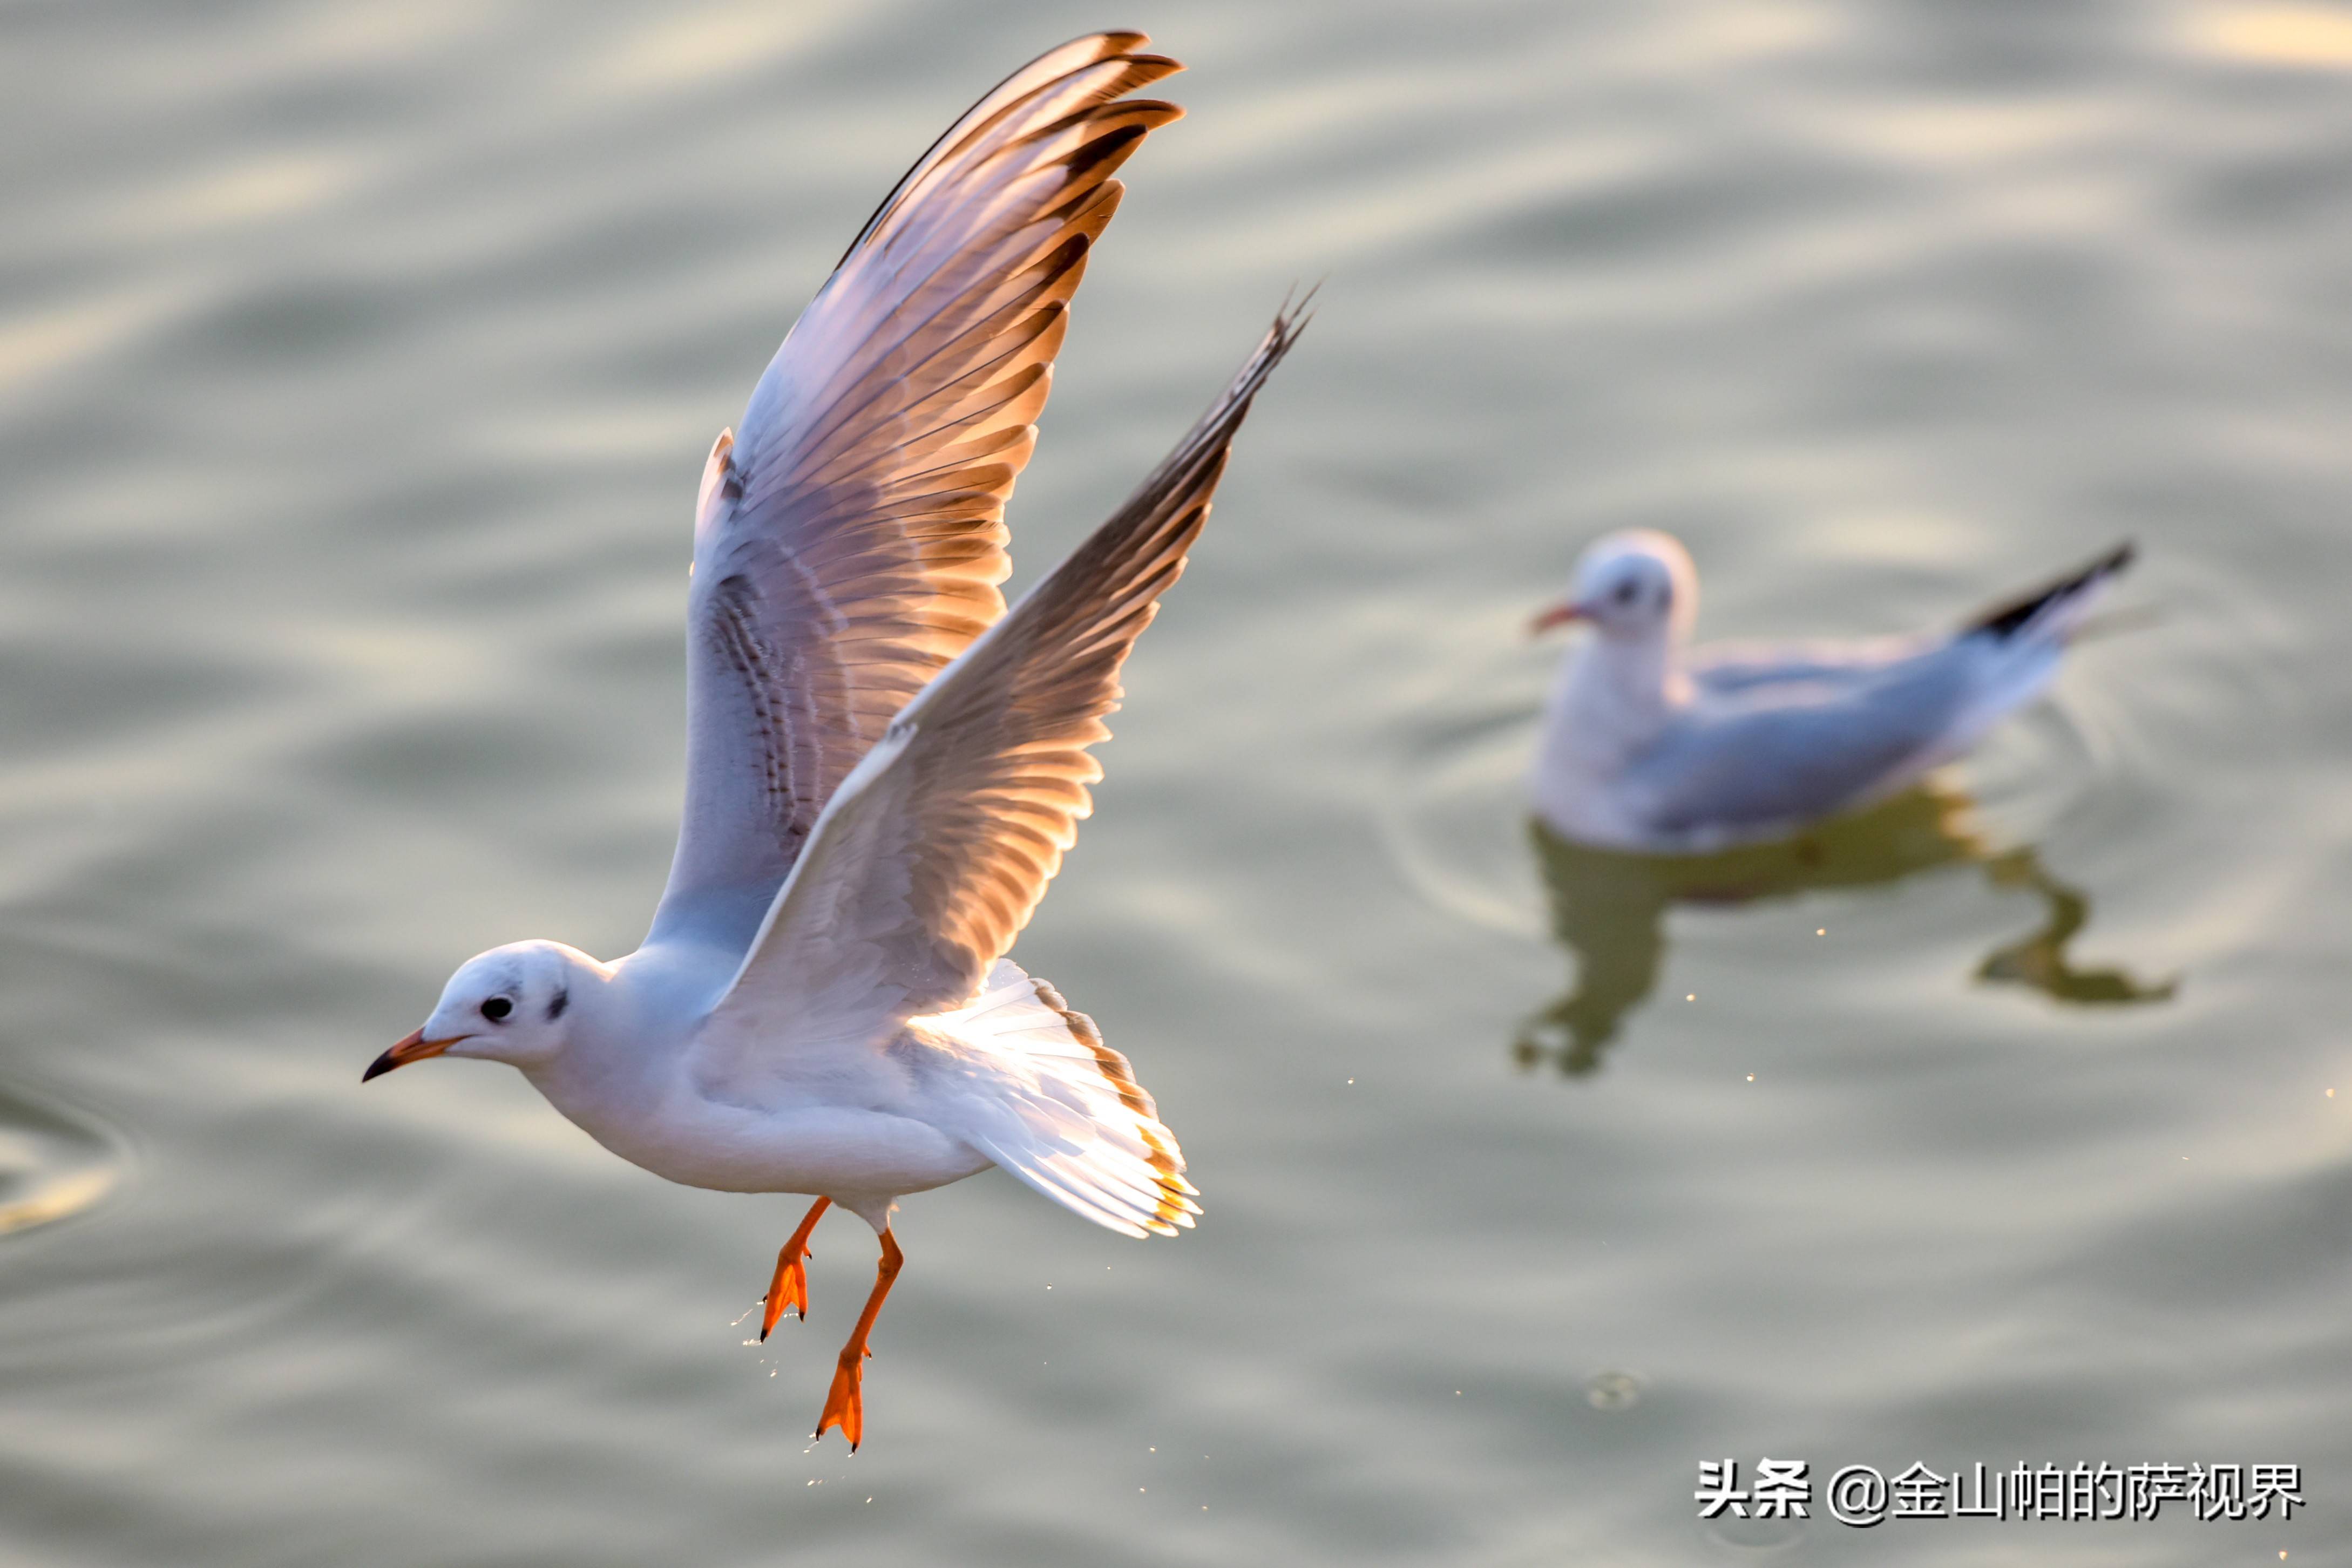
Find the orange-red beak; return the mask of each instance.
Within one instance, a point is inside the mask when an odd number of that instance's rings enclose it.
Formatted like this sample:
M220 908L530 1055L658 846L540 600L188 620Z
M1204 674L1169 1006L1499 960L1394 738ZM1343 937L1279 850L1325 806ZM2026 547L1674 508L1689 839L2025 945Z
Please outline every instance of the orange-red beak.
M1582 605L1573 601L1562 601L1541 612L1532 621L1528 629L1528 636L1534 637L1564 624L1589 617Z
M456 1040L426 1040L420 1028L407 1035L380 1055L362 1073L362 1082L411 1063L443 1054Z

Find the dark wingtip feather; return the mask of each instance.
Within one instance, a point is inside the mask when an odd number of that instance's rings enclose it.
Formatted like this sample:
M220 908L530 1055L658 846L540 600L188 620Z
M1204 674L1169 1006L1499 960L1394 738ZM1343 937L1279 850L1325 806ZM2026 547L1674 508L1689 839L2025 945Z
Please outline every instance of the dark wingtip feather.
M937 153L972 124L977 111L999 93L1053 57L1091 44L1094 47L1090 57L1066 67L1064 76L1098 65L1107 59L1124 58L1130 68L1126 77L1110 90L1109 99L1115 101L1127 93L1185 69L1181 63L1165 56L1136 52L1150 42L1148 35L1137 31L1115 29L1082 35L1045 51L1001 80L937 137L869 215L835 264L836 271L854 256ZM1154 105L1169 111L1158 123L1166 123L1182 117L1182 109L1174 105Z
M1982 614L1965 629L1968 634L1982 633L2004 640L2030 624L2047 609L2125 570L2136 557L2136 544L2127 539L2089 565L2053 582Z
M1304 308L1314 293L1293 302L1287 298L1239 371L1202 417L1122 507L1081 549L1080 553L1135 531L1146 518L1173 510L1176 497L1189 489L1213 490L1217 477L1213 471L1249 412L1255 394L1302 335L1310 317Z

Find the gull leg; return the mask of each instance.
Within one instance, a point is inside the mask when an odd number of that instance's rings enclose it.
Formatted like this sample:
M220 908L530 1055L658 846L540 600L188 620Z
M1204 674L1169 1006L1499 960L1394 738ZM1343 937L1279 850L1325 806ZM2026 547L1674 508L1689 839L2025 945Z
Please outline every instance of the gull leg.
M780 1251L774 1274L764 1300L765 1307L760 1337L763 1342L786 1311L795 1311L803 1322L806 1314L807 1289L803 1260L809 1254L806 1242L820 1217L832 1203L829 1197L819 1196Z
M871 1354L866 1342L880 1308L903 1262L903 1255L889 1228L880 1230L881 1255L875 1284L851 1337L842 1350L815 1437L821 1438L829 1428L839 1425L854 1454L862 1437L862 1361Z

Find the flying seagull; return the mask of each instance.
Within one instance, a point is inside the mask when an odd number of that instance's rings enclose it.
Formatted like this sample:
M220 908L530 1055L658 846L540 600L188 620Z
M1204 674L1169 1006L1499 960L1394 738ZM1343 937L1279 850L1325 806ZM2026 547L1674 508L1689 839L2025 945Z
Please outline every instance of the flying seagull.
M1570 596L1536 617L1533 632L1580 622L1593 633L1568 652L1546 708L1531 795L1538 816L1565 839L1641 852L1689 852L1774 835L1886 795L1967 749L1997 721L2044 689L2092 605L2133 557L2128 543L2058 580L1982 614L1956 631L1881 641L1686 646L1696 612L1696 570L1681 543L1661 531L1631 529L1598 539L1580 558Z
M1234 434L1304 322L1286 307L1223 394L1118 512L1008 612L1003 505L1031 452L1070 297L1123 191L1113 172L1176 106L1127 95L1181 68L1133 33L1098 33L1042 55L979 101L914 166L866 224L754 387L740 432L719 435L699 486L688 618L687 801L671 874L644 945L610 964L551 940L501 946L462 965L425 1024L375 1060L364 1079L434 1056L483 1058L516 1065L557 1109L613 1152L671 1181L720 1190L815 1197L776 1260L761 1333L805 1305L807 1238L830 1204L856 1213L880 1238L878 1276L837 1365L817 1429L863 1439L862 1367L875 1318L903 1261L888 1221L895 1199L999 1166L1086 1218L1127 1235L1171 1234L1199 1212L1179 1146L1123 1057L1055 988L1006 957L1086 816L1123 663L1201 531Z

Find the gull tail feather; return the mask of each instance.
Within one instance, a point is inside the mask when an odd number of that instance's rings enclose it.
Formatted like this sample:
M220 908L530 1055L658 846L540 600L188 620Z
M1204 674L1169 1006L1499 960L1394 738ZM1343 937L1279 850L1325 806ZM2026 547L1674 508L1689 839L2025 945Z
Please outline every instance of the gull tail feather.
M1090 1018L1071 1009L1055 987L1001 959L980 994L963 1008L924 1020L986 1060L986 1108L958 1132L1008 1173L1089 1219L1129 1236L1173 1235L1200 1213L1181 1150L1123 1055L1107 1045Z
M2112 581L2132 560L2135 548L2127 541L2080 570L1980 616L1955 638L1954 653L1969 660L1973 672L1974 693L1952 723L1937 750L1940 757L1955 756L1975 743L1996 721L2036 697L2053 678L2068 648L2088 628L2091 614Z
M2001 642L2039 638L2063 643L2072 638L2109 581L2123 571L2135 558L2135 545L2126 541L2081 570L1983 613L1965 629L1963 635L1987 635Z

